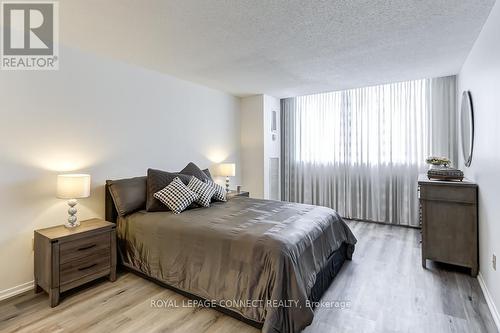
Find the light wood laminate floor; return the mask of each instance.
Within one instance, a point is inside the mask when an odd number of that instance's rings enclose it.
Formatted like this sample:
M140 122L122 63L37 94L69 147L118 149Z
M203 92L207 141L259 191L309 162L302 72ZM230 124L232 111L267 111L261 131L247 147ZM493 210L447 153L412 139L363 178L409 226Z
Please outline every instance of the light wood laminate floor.
M477 280L449 266L429 264L429 269L423 270L420 260L419 231L415 229L361 222L349 221L349 225L358 239L353 261L347 262L324 296L322 301L346 301L348 306L344 308L317 308L313 324L303 332L312 333L349 332L497 332ZM182 304L188 299L176 293L130 273L121 273L115 283L103 280L64 295L60 305L50 309L47 295L43 293L36 295L30 292L0 303L0 332L189 332L258 332L258 330L213 309L181 307L151 308L151 300L164 300Z

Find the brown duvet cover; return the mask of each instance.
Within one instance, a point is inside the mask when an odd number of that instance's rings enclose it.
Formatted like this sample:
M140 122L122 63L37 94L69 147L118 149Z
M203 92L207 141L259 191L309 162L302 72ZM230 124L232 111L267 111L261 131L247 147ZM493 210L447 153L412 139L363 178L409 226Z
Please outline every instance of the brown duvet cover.
M324 207L285 202L236 197L225 203L215 203L209 208L192 209L175 216L172 212L150 212L142 211L117 219L117 229L123 263L155 279L179 289L212 301L256 322L263 323L262 332L299 332L313 321L313 310L307 303L318 272L323 268L330 255L344 243L348 244L346 257L351 258L356 240L346 224L334 210Z

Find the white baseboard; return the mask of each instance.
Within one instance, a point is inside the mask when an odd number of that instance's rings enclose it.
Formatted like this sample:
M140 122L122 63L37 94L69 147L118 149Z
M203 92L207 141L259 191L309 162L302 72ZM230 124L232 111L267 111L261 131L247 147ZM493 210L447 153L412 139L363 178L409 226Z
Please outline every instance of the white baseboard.
M492 315L494 321L496 325L498 331L500 332L500 318L499 313L488 290L484 280L482 276L481 272L479 272L477 278L483 293L489 309Z
M0 292L0 301L13 297L27 291L34 288L34 281L30 281L25 283L8 289L2 290Z

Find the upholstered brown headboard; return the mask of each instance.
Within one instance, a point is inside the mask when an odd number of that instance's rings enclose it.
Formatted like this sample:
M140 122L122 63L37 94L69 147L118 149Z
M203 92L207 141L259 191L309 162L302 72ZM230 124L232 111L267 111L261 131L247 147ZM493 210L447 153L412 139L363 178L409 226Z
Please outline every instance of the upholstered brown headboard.
M106 221L114 223L116 223L116 222L118 215L113 199L110 192L110 188L109 181L106 181L105 188L105 217Z
M117 217L126 215L146 208L146 195L147 177L144 176L115 180L107 180L105 187L105 216L107 221L116 223Z

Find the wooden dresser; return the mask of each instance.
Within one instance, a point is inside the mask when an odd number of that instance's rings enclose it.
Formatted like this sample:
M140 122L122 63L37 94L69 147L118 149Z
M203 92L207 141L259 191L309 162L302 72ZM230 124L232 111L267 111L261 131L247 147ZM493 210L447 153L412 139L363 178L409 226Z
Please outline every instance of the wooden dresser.
M51 307L57 306L59 302L59 295L63 292L103 276L108 276L111 281L116 280L116 243L115 224L99 219L82 221L80 226L73 229L67 229L63 225L34 231L34 244L35 256L34 261L35 293L44 290L48 293Z
M465 179L461 182L428 180L427 175L420 175L418 181L420 212L420 221L422 229L422 265L425 269L427 259L470 268L472 276L477 276L478 270L478 226L477 209L478 191L477 184Z

